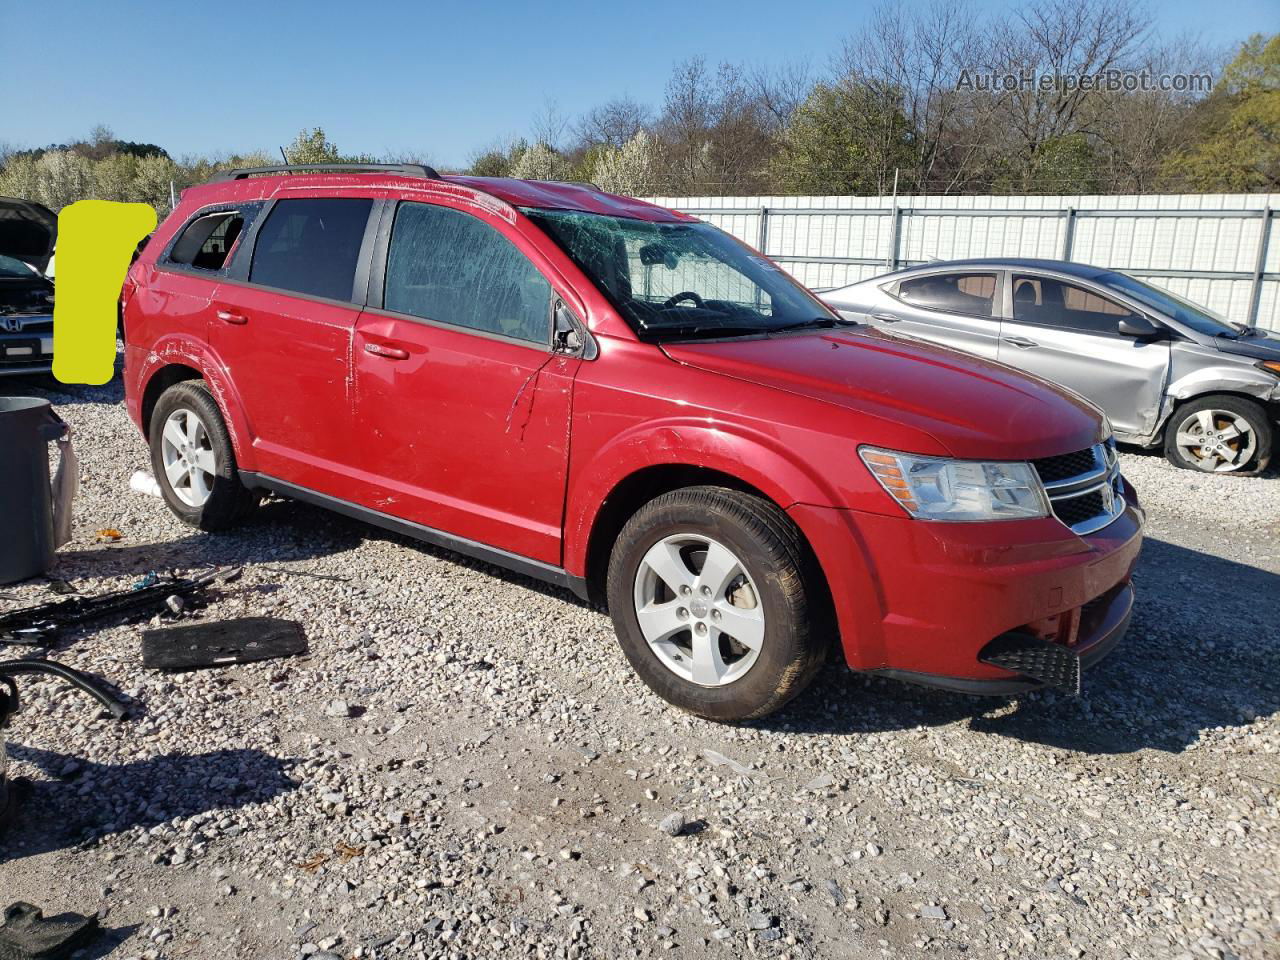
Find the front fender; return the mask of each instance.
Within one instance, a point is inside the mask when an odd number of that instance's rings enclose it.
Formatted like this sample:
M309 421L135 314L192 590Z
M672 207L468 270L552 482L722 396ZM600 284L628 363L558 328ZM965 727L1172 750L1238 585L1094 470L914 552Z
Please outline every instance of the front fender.
M1166 392L1171 398L1180 401L1211 393L1231 393L1251 395L1263 401L1280 400L1280 382L1276 376L1240 363L1209 365L1193 369L1171 381Z
M784 510L796 503L837 504L834 487L785 449L777 439L735 424L710 422L704 417L649 421L619 435L595 451L586 463L571 472L565 515L564 566L570 573L585 577L590 532L603 503L624 480L643 469L658 466L698 467L725 473L759 490Z
M208 385L228 428L238 466L245 470L255 470L250 430L239 395L218 358L207 342L182 334L171 334L160 337L141 360L136 377L130 414L145 435L147 425L142 420L142 400L152 379L168 366L183 365L197 370Z

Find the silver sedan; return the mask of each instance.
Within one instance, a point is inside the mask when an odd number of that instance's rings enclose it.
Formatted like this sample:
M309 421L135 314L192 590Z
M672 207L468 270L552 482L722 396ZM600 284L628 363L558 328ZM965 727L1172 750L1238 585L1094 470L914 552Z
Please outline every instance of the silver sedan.
M1160 446L1174 465L1219 473L1257 473L1266 468L1271 454L1275 423L1280 417L1280 335L1230 322L1206 309L1121 272L1069 262L1022 259L978 259L927 264L870 279L821 295L847 320L872 324L889 332L943 344L1012 366L1068 388L1092 401L1108 415L1119 441L1146 447Z

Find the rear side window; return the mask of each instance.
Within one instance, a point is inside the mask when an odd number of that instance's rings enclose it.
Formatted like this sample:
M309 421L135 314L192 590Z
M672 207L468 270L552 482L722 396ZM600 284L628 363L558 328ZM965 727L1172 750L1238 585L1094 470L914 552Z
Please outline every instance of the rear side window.
M170 251L168 261L202 270L215 272L223 269L245 225L245 213L238 210L214 212L197 218L186 227Z
M996 275L989 273L958 273L927 276L900 281L897 297L909 304L923 308L970 314L987 317L992 316L994 296L996 288Z
M352 301L355 275L372 201L367 198L322 198L284 200L277 202L260 229L255 242L249 278L250 282L313 296L345 301Z
M506 237L475 217L443 207L414 203L402 203L397 213L390 242L384 293L384 306L387 310L540 344L549 344L551 287L548 281Z
M1118 324L1121 319L1136 316L1131 310L1116 302L1084 288L1047 277L1013 275L1013 311L1015 320L1082 332L1118 335Z

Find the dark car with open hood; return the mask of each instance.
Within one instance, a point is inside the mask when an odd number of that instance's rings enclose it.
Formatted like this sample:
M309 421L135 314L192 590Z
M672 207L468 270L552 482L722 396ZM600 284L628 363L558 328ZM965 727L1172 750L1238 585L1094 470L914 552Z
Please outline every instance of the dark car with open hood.
M56 216L43 205L23 199L0 197L0 376L45 373L51 370L53 351L53 281L46 275L53 253L57 230Z

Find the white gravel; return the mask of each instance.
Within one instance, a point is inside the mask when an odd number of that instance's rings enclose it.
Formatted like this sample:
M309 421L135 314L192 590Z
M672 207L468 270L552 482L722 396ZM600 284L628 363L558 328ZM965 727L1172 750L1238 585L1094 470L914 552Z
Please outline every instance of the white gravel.
M147 571L242 562L247 573L209 606L206 617L268 614L300 619L311 643L310 657L171 677L141 669L138 625L78 632L55 652L60 661L110 677L134 702L138 717L120 724L99 718L84 699L48 682L25 683L27 708L7 731L13 771L34 780L34 798L0 850L0 904L24 898L52 913L100 911L110 939L91 956L200 958L463 957L1215 957L1280 957L1280 676L1280 478L1215 478L1175 470L1150 453L1122 457L1150 512L1150 536L1138 574L1139 606L1127 644L1087 677L1080 700L1044 693L1012 701L972 699L861 678L833 666L785 713L741 729L702 722L667 708L630 674L606 618L560 592L301 505L273 502L249 528L213 537L182 527L158 500L128 491L129 475L148 464L145 449L122 410L118 383L52 396L75 430L84 470L74 537L54 572L89 593L129 585ZM0 610L51 597L46 582L1 589ZM266 567L338 575L343 581L283 575ZM94 544L95 530L119 528L119 544ZM44 392L10 382L6 392Z

